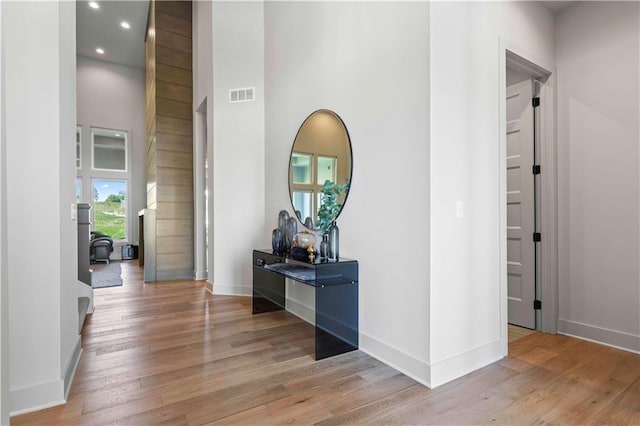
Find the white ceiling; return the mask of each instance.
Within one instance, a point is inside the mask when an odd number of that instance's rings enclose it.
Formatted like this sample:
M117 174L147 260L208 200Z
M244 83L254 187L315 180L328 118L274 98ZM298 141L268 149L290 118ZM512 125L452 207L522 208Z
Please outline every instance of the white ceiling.
M562 10L570 6L571 4L578 3L578 1L577 0L569 1L562 1L558 0L554 1L550 1L540 1L541 4L549 10L554 13L560 12Z
M96 0L100 7L99 9L92 9L87 0L78 0L76 4L76 24L77 54L83 56L114 63L143 69L145 57L144 48L144 41L149 3L149 0L131 0L127 1L105 0ZM119 25L123 20L130 24L130 29L124 29ZM103 55L96 53L96 47L100 47L106 51Z
M149 5L149 0L95 0L101 7L97 9L91 9L87 0L78 0L76 4L77 42L77 51L78 55L123 65L144 69L144 41L147 17ZM578 1L555 1L539 1L542 5L555 14ZM132 26L127 31L119 25L123 21L127 22ZM105 53L100 55L96 51L97 46L103 48Z

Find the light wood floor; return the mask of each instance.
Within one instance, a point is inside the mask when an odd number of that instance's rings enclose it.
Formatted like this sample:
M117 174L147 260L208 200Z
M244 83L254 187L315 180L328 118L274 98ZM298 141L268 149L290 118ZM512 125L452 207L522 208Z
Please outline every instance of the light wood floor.
M285 311L251 316L249 298L213 296L205 292L203 282L181 282L143 285L141 272L136 263L123 262L124 286L95 290L95 313L88 318L83 332L84 352L66 405L12 418L12 425L73 424L198 425L212 423L250 425L295 423L300 424L542 424L640 424L640 356L564 336L533 333L511 342L509 357L443 386L430 390L374 359L359 351L316 362L311 357L313 328Z
M513 342L536 332L537 331L509 324L508 325L508 339L509 343Z

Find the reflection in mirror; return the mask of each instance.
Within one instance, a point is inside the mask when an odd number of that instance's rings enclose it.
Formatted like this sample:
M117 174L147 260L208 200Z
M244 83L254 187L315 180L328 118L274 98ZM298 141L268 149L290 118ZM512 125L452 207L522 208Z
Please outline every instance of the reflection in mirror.
M296 136L291 153L289 172L289 187L292 204L298 219L310 229L319 229L326 231L330 223L337 218L346 200L352 173L352 153L350 140L346 127L338 115L328 110L320 110L311 114L302 124ZM328 193L339 194L337 197L327 196ZM324 202L324 209L320 209Z

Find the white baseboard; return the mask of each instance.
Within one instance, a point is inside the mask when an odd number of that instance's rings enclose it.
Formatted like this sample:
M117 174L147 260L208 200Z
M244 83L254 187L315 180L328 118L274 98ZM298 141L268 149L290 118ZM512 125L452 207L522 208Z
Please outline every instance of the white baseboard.
M63 404L66 402L64 395L64 380L54 381L16 389L9 389L10 411L10 416L15 416Z
M71 357L69 360L65 369L64 382L64 397L66 401L78 365L83 351L82 347L82 343L81 336L78 334L75 347Z
M74 349L65 369L64 377L60 380L40 384L16 389L9 389L10 413L11 417L32 412L64 404L66 403L68 394L83 351L82 348L81 336L78 336Z
M434 388L456 379L501 359L507 355L504 351L504 346L500 339L463 353L435 363L431 363L431 383Z
M206 286L207 290L211 292L212 294L217 295L242 296L252 296L252 286L239 286L219 284L212 284L207 280Z
M608 329L573 321L562 319L558 319L558 333L569 336L601 344L623 350L635 353L640 353L640 336L630 334L614 330Z
M390 366L421 384L427 387L431 388L431 370L430 365L426 362L413 357L376 339L361 332L359 335L359 349L369 355Z
M207 272L203 271L194 271L193 279L197 281L207 279L208 277Z
M298 301L291 299L285 299L286 310L295 315L306 322L315 325L315 308L306 305Z

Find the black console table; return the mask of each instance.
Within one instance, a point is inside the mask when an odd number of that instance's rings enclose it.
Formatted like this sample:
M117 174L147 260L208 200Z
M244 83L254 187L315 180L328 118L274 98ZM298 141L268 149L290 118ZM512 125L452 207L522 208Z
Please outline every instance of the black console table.
M306 260L297 260L287 256L276 254L269 250L253 250L253 294L252 313L257 314L285 309L285 278L289 278L299 283L313 287L315 291L315 359L318 360L358 349L358 261L341 257L338 261L327 261L316 258L313 262Z

